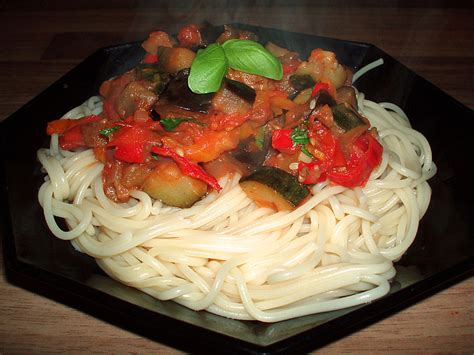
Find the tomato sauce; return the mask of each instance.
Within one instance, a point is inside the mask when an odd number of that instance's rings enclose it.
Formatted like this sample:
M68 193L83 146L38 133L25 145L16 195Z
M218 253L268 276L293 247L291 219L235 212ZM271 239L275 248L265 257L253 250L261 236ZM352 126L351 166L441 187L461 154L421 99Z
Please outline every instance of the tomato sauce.
M104 109L101 115L74 120L63 119L48 123L48 134L58 133L62 149L93 148L97 159L106 165L103 172L104 191L110 199L120 202L127 201L132 190L153 186L152 194L158 190L159 181L146 181L161 176L152 172L168 164L157 164L157 161L173 161L183 176L205 182L212 189L220 190L217 179L229 173L238 173L245 176L262 165L273 166L295 175L301 184L312 184L328 179L333 183L349 187L365 185L370 174L380 162L383 149L377 139L376 130L370 130L370 123L357 112L355 93L350 86L351 71L338 63L334 53L319 49L314 50L306 61L296 53L271 43L266 46L267 55L273 56L282 69L283 77L277 80L228 67L219 90L215 93L197 94L190 90L187 82L197 50L209 45L203 31L205 25L187 25L179 31L176 39L162 31L152 32L143 45L147 53L137 67L103 83L100 88ZM226 26L225 32L215 40L221 44L230 39L257 40L257 35Z

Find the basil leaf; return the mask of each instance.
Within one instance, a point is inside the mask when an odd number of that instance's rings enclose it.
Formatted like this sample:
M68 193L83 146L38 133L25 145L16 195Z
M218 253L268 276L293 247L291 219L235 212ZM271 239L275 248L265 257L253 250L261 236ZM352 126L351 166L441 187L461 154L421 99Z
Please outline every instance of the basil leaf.
M222 47L218 43L213 43L204 49L200 49L197 54L192 63L188 80L188 85L191 91L198 94L204 94L218 91L224 76L227 70L227 63L226 56Z
M103 129L99 131L99 134L103 135L107 137L108 137L113 133L120 129L122 127L117 125L112 127Z
M166 131L172 131L178 127L180 123L186 122L190 122L198 124L202 126L205 124L201 122L196 119L192 118L188 118L184 117L185 118L168 118L162 119L161 118L160 123Z
M241 71L266 77L271 79L280 80L282 79L283 73L281 62L259 43L251 40L231 39L222 44L229 67Z

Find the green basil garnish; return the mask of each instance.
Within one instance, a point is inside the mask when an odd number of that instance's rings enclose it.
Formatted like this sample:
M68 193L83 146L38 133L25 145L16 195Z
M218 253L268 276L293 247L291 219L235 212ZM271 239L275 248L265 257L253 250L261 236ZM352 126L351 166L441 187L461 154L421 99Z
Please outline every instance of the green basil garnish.
M281 80L283 73L281 62L259 43L251 40L232 39L225 42L221 45L216 43L211 44L207 48L199 50L191 66L190 74L188 80L188 85L191 91L198 94L204 94L218 91L222 81L227 71L228 67L244 72L258 75L277 80Z
M162 119L161 118L160 123L166 131L172 131L178 127L180 123L187 122L191 122L202 126L205 124L194 118L189 118L183 117L185 118L168 118Z
M117 125L112 127L103 129L99 131L100 134L104 136L108 137L113 133L120 129L122 127Z
M218 91L224 76L227 70L227 60L223 49L218 43L213 43L206 48L198 50L197 54L192 63L188 80L188 85L191 91L198 94L204 94Z
M228 62L228 66L234 69L248 73L263 76L271 79L280 80L282 79L283 73L281 62L259 43L251 40L231 39L222 44Z

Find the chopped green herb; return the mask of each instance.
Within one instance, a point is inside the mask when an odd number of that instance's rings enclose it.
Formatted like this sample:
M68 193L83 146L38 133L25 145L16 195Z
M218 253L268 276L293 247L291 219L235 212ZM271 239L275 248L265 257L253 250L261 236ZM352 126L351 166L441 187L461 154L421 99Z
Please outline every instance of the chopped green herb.
M255 136L255 142L258 148L261 150L264 148L266 131L266 126L261 126L263 127L260 127Z
M142 64L138 64L135 68L137 74L139 78L144 79L150 81L154 81L155 75L160 74L162 72L159 67L156 63L149 64L145 63L140 63Z
M302 128L296 127L292 132L290 137L295 144L299 144L303 145L309 143L308 130L304 128Z
M312 154L305 148L305 145L309 143L308 131L306 128L302 128L296 127L292 132L290 136L295 145L300 145L301 147L301 151L306 155L312 158L313 158Z
M311 158L314 158L314 156L308 151L304 145L301 145L301 151L306 155Z
M204 126L204 123L203 123L196 119L183 117L184 118L168 118L162 119L161 118L160 123L166 131L172 131L177 128L180 124L184 122L188 122L195 123L199 125Z
M154 92L158 95L160 95L164 90L166 88L167 82L163 81L157 81L156 86L155 84Z
M100 134L104 136L108 137L115 132L121 128L122 127L117 125L112 127L103 129L99 131Z

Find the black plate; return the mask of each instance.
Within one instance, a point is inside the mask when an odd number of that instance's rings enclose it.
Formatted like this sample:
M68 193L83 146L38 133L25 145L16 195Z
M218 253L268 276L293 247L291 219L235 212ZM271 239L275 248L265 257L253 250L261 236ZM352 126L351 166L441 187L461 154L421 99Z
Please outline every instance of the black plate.
M270 324L226 319L206 312L194 312L172 302L160 302L138 291L122 285L105 276L92 258L74 251L70 244L53 237L46 226L37 198L37 191L44 178L35 156L37 149L48 145L45 129L47 121L55 119L96 93L101 82L134 66L144 55L139 43L120 45L99 50L3 122L1 126L2 198L1 211L6 273L8 281L160 342L186 350L236 350L254 352L268 352L310 350L334 340L405 307L471 274L474 267L474 255L472 226L473 208L472 180L466 168L467 160L472 161L473 149L471 134L474 120L473 112L374 46L367 44L344 41L257 27L236 25L257 33L262 42L271 41L301 53L306 58L312 48L320 47L334 51L341 62L355 69L382 57L386 63L362 77L356 85L370 100L395 102L405 110L415 128L423 133L431 144L434 158L439 170L431 182L433 194L429 210L421 222L416 241L397 265L397 275L388 296L367 305Z

